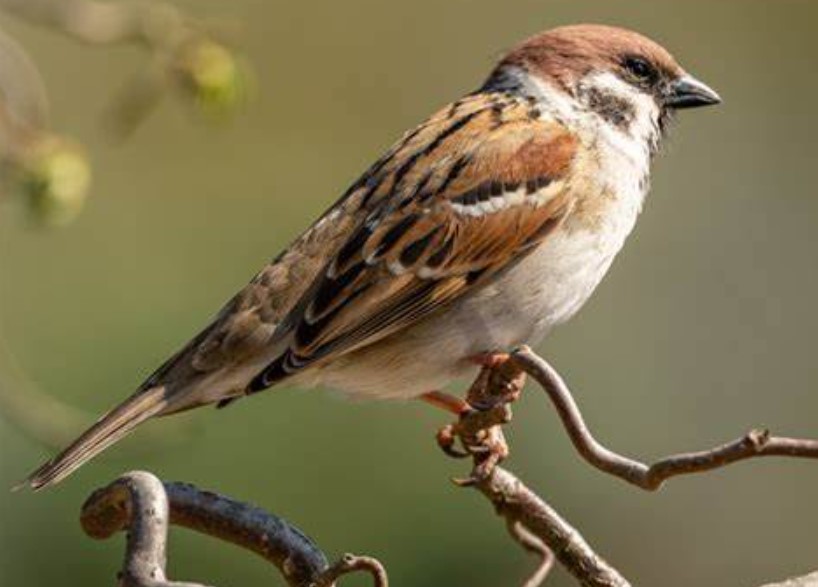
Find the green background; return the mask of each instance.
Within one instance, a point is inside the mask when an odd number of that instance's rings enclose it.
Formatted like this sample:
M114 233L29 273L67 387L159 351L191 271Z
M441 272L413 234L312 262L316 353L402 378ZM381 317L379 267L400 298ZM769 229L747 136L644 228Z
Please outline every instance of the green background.
M441 105L476 86L502 51L531 33L560 24L591 21L634 27L664 43L688 69L722 93L722 107L682 114L654 173L654 187L636 232L588 307L540 348L567 378L598 437L619 451L646 459L713 445L761 424L783 434L818 436L816 333L818 329L818 197L815 189L818 79L818 3L805 0L635 1L452 0L304 2L190 0L179 5L199 15L228 16L243 23L242 43L257 72L257 98L233 124L214 127L199 123L180 102L167 100L127 143L113 146L100 129L100 117L118 88L145 62L137 47L89 47L4 16L2 25L25 44L45 75L55 128L85 141L96 169L92 200L79 220L62 231L35 231L13 204L0 207L0 308L6 337L33 381L64 400L96 414L121 399L328 204L398 135ZM516 585L531 567L482 498L447 482L465 467L439 455L432 434L447 418L423 405L352 403L323 392L279 390L239 403L222 413L207 409L152 424L153 431L180 429L172 441L156 443L140 432L51 492L7 494L0 498L0 584L12 586L111 585L121 557L122 538L99 544L83 536L76 518L88 492L128 469L141 468L257 503L296 522L333 556L349 551L376 555L387 565L394 585ZM647 494L591 468L577 457L544 397L532 389L516 409L509 466L575 524L595 547L638 586L755 585L818 568L818 465L814 462L765 459L699 477L675 480L657 494ZM172 532L169 576L223 586L281 584L268 564L233 547L180 530ZM51 452L0 420L0 486L11 486ZM548 585L573 585L561 570ZM351 578L344 584L367 585L369 578Z

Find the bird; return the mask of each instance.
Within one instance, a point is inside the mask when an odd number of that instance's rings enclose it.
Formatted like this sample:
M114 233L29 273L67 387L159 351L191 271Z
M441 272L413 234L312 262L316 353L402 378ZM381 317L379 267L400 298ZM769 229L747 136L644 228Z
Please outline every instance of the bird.
M520 42L502 57L479 88L450 103L396 141L335 203L236 294L204 329L159 368L130 397L102 417L67 448L32 473L22 484L36 490L55 484L148 419L211 404L223 407L236 400L280 385L331 388L362 399L421 399L445 407L457 406L458 398L440 392L448 383L476 374L482 357L539 341L580 309L603 278L637 222L649 185L651 165L677 111L720 103L719 94L683 69L665 47L635 31L598 24L578 24L549 29Z

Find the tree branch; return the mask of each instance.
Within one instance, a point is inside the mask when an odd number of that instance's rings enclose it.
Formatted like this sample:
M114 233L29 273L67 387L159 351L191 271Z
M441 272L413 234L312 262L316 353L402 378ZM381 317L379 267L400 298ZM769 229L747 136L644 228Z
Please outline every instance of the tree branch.
M575 446L585 459L596 467L640 487L653 490L671 476L708 470L751 457L778 455L814 458L818 456L817 441L774 437L756 431L743 439L706 451L671 456L649 466L610 451L594 439L564 381L549 364L525 347L509 355L491 356L466 395L471 409L437 436L448 455L472 458L472 476L456 483L473 487L487 498L504 519L510 534L521 546L539 557L539 565L523 587L537 587L543 582L556 559L584 587L631 587L627 579L595 552L581 534L517 477L498 465L509 453L501 428L511 420L511 405L521 394L527 373L545 389L555 406ZM125 475L107 487L94 493L84 505L81 519L87 535L103 539L122 529L129 529L121 581L124 587L205 587L189 583L172 583L165 578L165 549L169 522L225 540L261 555L276 566L291 587L333 587L341 576L362 570L372 575L375 587L389 587L385 569L376 559L346 554L332 566L317 545L291 524L258 508L184 484L163 483L148 473L136 472ZM764 587L818 587L818 572L814 574ZM458 453L452 445L458 439L466 451Z
M656 490L668 479L675 476L702 472L723 467L735 462L756 457L782 456L817 459L818 455L818 440L771 436L767 430L752 430L741 438L708 450L678 454L666 457L650 465L645 464L612 451L598 442L591 433L568 387L555 369L525 346L510 355L516 366L537 381L547 393L557 411L574 446L587 462L599 469L646 490Z
M471 456L473 460L471 477L454 480L458 485L474 487L489 499L511 529L525 529L543 544L581 585L589 587L626 587L629 582L592 549L579 532L562 519L559 514L512 474L497 465L510 453L500 428L511 421L511 404L519 398L524 387L526 373L536 380L549 395L574 445L587 462L601 470L648 490L658 489L665 480L673 476L706 471L748 458L774 455L818 458L818 440L771 437L766 431L753 431L741 439L710 450L669 456L652 465L646 465L616 453L600 444L592 435L568 387L556 371L544 360L524 346L510 355L498 354L484 358L484 367L467 393L466 402L472 409L461 416L459 421L443 429L438 435L438 442L447 454L457 457ZM546 571L535 574L525 587L538 585L546 575ZM461 453L453 447L457 439L466 451Z
M556 558L583 587L630 587L630 583L614 568L595 552L578 531L573 527L542 499L527 487L515 476L501 467L496 467L488 478L476 482L475 487L492 502L498 514L504 518L508 524L518 524L532 534L552 551ZM534 576L525 583L526 587L536 587L544 580L550 568L543 564Z
M167 531L169 520L169 503L161 482L150 473L134 472L125 475L106 487L92 494L83 506L81 517L83 528L89 536L100 539L105 538L122 529L128 528L126 553L123 568L119 575L119 584L123 587L206 587L198 584L168 581L165 576Z
M0 8L32 21L53 27L78 40L91 44L107 44L137 42L143 42L150 45L166 42L169 30L177 31L182 29L184 18L180 11L169 4L157 2L103 2L92 0L0 0Z
M259 508L182 483L163 483L150 473L136 471L126 474L107 486L93 493L82 507L81 523L86 534L97 539L105 539L119 531L128 529L125 559L120 576L122 587L206 587L201 585L168 581L165 574L168 524L179 525L232 543L257 554L274 564L290 587L331 587L339 576L364 570L374 576L376 587L388 587L386 572L376 559L347 555L330 567L325 555L311 539L290 523Z

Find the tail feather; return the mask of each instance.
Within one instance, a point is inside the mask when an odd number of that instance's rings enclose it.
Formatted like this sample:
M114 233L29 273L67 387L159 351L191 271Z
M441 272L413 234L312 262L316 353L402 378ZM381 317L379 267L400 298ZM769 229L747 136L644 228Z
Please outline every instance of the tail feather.
M57 456L43 465L35 471L15 489L27 486L36 491L58 483L78 468L108 447L128 434L139 424L163 411L169 405L165 387L161 386L138 392L106 414Z

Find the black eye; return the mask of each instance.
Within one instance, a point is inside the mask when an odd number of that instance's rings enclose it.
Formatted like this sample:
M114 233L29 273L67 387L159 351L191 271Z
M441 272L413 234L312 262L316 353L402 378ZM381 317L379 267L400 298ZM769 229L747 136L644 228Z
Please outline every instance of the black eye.
M654 68L649 62L639 57L627 57L624 61L624 66L630 74L634 76L637 80L645 82L651 82L655 80L657 76L656 70Z

